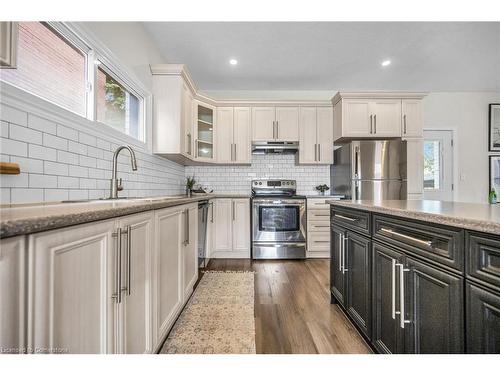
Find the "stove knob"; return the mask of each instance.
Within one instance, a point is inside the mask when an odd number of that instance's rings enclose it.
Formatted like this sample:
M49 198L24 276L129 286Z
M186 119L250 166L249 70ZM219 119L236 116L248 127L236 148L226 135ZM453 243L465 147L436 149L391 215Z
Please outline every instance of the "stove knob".
M262 182L259 182L259 185L262 185Z

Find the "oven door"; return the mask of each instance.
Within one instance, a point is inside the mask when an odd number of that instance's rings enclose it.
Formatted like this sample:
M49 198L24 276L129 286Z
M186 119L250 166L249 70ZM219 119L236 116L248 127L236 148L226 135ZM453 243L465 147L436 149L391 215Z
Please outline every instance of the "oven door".
M267 242L301 242L306 240L305 228L306 224L305 200L301 199L258 198L253 200L252 230L253 236L253 241L258 242L262 241Z

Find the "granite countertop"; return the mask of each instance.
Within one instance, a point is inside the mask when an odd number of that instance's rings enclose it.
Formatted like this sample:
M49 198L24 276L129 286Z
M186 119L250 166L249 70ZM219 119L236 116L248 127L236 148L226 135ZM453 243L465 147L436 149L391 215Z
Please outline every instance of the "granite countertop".
M333 206L352 208L378 213L396 216L404 218L419 220L472 230L500 235L500 205L437 201L427 200L389 200L376 202L367 200L349 201L351 200L332 200L327 202Z
M33 204L7 205L0 207L0 238L4 238L28 234L106 219L152 210L176 206L214 198L249 198L249 195L235 194L197 194L189 198L185 196L174 196L139 198L111 200L97 200L77 202L54 202Z

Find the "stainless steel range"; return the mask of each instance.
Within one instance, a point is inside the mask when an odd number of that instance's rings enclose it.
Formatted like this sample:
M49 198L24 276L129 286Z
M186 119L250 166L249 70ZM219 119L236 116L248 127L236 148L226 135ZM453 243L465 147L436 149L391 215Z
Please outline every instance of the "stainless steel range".
M296 180L289 180L256 179L252 181L252 259L300 259L305 258L306 250L306 197L296 195Z

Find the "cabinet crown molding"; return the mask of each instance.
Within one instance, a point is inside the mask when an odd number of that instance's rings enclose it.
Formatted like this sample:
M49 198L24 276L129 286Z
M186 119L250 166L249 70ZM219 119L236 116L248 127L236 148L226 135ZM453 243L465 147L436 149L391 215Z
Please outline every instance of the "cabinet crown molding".
M399 91L358 91L354 92L346 91L338 91L331 100L333 105L342 99L350 98L355 99L378 99L382 98L393 99L397 98L404 99L421 99L428 95L428 92L421 92Z

